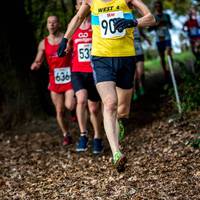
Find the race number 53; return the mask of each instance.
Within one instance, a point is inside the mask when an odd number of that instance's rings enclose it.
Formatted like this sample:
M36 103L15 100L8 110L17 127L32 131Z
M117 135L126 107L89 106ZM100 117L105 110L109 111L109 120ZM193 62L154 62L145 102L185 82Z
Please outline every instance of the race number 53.
M83 44L78 44L78 61L81 62L89 62L90 60L91 52L91 48L92 44L90 43L81 43Z
M124 18L123 12L121 11L115 11L117 12L112 12L101 14L99 16L100 26L102 38L106 38L123 37L125 34L125 30L124 30L121 32L120 33L117 29L116 31L114 27L114 22L115 18Z

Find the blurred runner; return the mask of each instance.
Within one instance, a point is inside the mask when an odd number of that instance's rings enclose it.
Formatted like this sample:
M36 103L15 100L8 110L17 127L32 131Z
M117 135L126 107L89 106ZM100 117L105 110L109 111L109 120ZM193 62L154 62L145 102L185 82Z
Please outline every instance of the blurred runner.
M198 21L197 10L196 12L195 8L191 8L189 12L189 16L188 20L184 23L183 28L184 31L187 31L191 47L193 53L196 58L197 61L200 60L200 22Z
M142 29L140 29L136 27L134 30L134 42L136 53L136 70L134 78L133 98L134 101L138 99L138 96L143 96L145 91L144 90L144 77L145 79L144 70L144 52L142 46L142 41L141 37L142 37L147 41L150 46L151 44L151 42L147 36Z
M63 140L63 145L67 145L71 144L72 140L71 135L69 131L66 123L64 120L64 110L65 106L68 110L72 111L75 105L74 92L72 88L71 79L70 59L70 55L65 56L61 58L57 56L57 51L64 34L59 31L60 23L59 25L59 20L57 16L49 16L47 19L47 28L50 34L42 40L39 44L37 54L35 59L31 66L31 70L37 70L41 67L43 60L45 57L49 67L49 84L48 88L50 91L52 101L55 107L56 113L56 118L59 126L63 134L64 139Z
M169 75L169 70L166 64L165 58L165 54L169 55L171 58L172 60L172 51L171 36L169 31L172 27L171 19L169 15L163 12L163 5L161 1L157 1L154 3L155 15L156 21L156 25L149 28L149 32L150 31L154 30L156 33L156 41L157 47L161 61L161 65L163 69L166 83L169 83L170 73Z

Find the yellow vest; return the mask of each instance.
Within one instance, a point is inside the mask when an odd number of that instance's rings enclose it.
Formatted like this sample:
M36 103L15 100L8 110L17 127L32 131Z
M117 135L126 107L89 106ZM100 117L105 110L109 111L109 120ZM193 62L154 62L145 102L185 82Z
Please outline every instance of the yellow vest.
M114 18L118 18L133 19L132 11L127 5L126 0L113 0L106 2L103 0L92 0L91 9L91 21L93 34L92 37L92 50L91 54L94 56L107 57L117 57L134 56L135 52L133 34L134 28L128 28L121 32L114 30Z

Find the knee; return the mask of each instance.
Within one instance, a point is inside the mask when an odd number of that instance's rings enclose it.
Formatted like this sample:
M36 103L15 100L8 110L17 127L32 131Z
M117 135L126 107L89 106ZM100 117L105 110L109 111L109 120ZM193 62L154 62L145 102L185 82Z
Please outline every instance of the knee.
M118 106L118 112L117 110L118 118L127 118L129 115L129 109L127 105L122 105Z
M103 102L104 106L104 110L107 112L111 113L116 112L117 108L117 100L109 98L108 98Z
M75 107L75 101L68 101L70 102L65 102L65 106L68 110L72 111Z
M97 115L99 111L99 109L97 105L90 105L89 107L89 111L91 115Z
M83 107L87 106L87 100L83 98L79 98L81 99L77 99L77 105Z

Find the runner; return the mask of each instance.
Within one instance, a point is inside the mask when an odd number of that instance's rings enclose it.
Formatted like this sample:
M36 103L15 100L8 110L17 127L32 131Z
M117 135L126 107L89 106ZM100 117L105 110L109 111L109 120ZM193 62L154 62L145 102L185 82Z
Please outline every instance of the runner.
M154 30L156 33L156 39L157 47L161 61L161 65L163 69L166 83L169 83L169 76L170 78L169 70L166 64L165 57L165 53L171 57L172 60L172 49L171 38L169 30L172 26L171 20L169 15L163 12L163 5L161 1L156 1L154 4L155 11L156 25L149 28L149 32L150 31Z
M93 154L99 154L102 152L103 148L101 136L101 128L102 118L100 102L100 97L96 89L95 84L93 77L93 72L90 61L90 57L92 41L92 33L91 20L90 16L85 19L81 25L76 31L72 37L70 41L70 45L73 49L72 66L72 80L73 86L77 100L77 106L76 108L78 121L80 132L80 137L76 149L77 152L83 152L87 150L88 142L88 132L86 127L87 121L87 107L88 105L90 116L90 120L94 131L93 148ZM77 3L76 8L78 12L83 0L77 0L76 3Z
M190 42L191 47L192 51L196 58L196 59L200 59L199 56L199 52L197 47L200 46L200 23L198 21L197 13L195 9L196 8L191 8L189 12L189 19L184 23L183 28L184 31L187 31Z
M51 98L56 110L56 118L59 126L63 134L63 145L67 145L71 144L72 140L71 135L64 120L64 107L72 111L75 105L74 92L72 88L71 79L70 60L70 55L65 56L61 58L57 56L57 50L62 39L64 34L59 31L59 20L57 16L49 16L47 19L47 28L50 34L40 42L38 47L38 51L35 59L31 66L31 70L36 70L40 68L42 64L44 57L46 57L47 62L49 66L49 84L48 89L50 90Z
M134 101L138 99L138 95L143 96L144 94L144 54L142 46L142 42L141 37L142 37L147 41L150 46L151 44L151 42L147 36L142 29L140 29L136 27L134 31L134 42L136 53L136 70L134 78L133 98Z
M93 32L92 39L92 63L94 72L93 72L97 88L103 103L103 108L104 126L108 140L109 141L113 156L113 164L119 172L124 170L126 159L125 155L121 153L119 148L117 124L117 106L118 100L116 90L116 86L121 89L121 94L131 91L133 86L134 60L135 51L133 41L133 27L140 26L148 26L154 23L155 19L146 6L141 0L94 0L96 1L89 0L84 2L78 12L71 21L66 32L58 51L58 55L62 56L66 47L66 41L70 39L75 31L80 25L84 19L91 11L92 15L92 28ZM133 8L138 9L143 16L137 20L133 19L132 10L127 5ZM131 102L131 95L130 100Z

